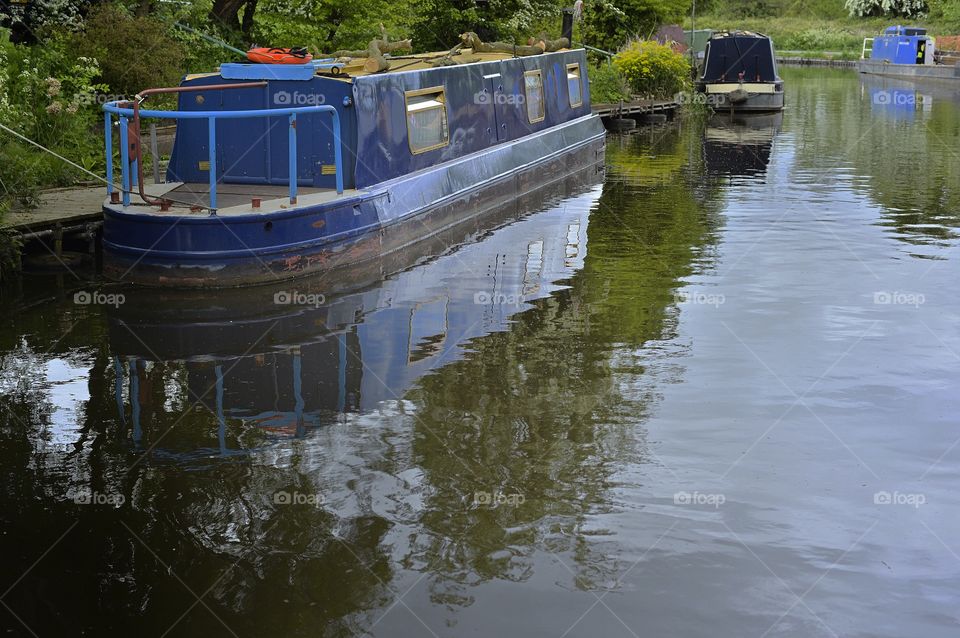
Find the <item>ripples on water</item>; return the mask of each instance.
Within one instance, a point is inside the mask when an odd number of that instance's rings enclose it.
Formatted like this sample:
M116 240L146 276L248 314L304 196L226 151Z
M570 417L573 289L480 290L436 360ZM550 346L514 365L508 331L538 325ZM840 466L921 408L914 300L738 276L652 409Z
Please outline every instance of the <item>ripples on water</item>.
M579 175L371 270L213 296L123 289L127 302L117 308L73 304L73 293L92 283L27 276L20 289L8 291L0 368L3 532L5 624L15 633L47 635L155 633L173 635L775 635L946 636L957 634L958 530L956 394L960 356L955 269L960 175L958 93L820 70L787 70L788 110L781 116L732 122L728 116L609 139L605 181ZM326 296L322 305L275 304L278 293Z

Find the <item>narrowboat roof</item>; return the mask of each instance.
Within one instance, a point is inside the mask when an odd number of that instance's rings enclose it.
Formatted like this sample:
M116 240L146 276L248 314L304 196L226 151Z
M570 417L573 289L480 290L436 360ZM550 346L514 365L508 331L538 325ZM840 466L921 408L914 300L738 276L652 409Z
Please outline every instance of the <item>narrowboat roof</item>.
M363 68L367 58L338 58L339 73L324 72L326 67L320 61L314 73L309 73L305 79L318 75L351 83L353 78L370 75L379 75L436 68L432 63L437 60L447 57L457 66L511 59L515 57L512 53L498 52L475 52L466 47L451 56L449 51L387 56L391 64L390 68L384 71L372 73ZM286 71L292 67L301 69L301 65L234 64L233 67L246 67L252 70L268 70ZM198 78L220 76L223 72L223 67L217 72L199 73L187 75L185 79L190 80ZM527 58L535 58L541 55L569 51L573 49L562 48L554 52L520 57ZM271 79L293 79L279 77L273 78Z
M720 31L714 32L710 39L713 40L728 38L758 38L769 39L769 36L761 33L743 30L724 30Z
M898 25L888 27L884 30L884 34L889 35L920 36L927 35L927 28Z

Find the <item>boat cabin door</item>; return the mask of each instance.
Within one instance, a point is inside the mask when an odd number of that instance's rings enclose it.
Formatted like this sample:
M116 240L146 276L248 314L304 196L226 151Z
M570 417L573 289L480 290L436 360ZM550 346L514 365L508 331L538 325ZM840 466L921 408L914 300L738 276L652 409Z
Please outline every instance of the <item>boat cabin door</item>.
M507 121L504 109L508 102L507 96L504 93L503 79L500 73L484 75L485 90L484 93L491 99L494 115L494 125L496 128L496 137L497 141L503 141L507 139Z

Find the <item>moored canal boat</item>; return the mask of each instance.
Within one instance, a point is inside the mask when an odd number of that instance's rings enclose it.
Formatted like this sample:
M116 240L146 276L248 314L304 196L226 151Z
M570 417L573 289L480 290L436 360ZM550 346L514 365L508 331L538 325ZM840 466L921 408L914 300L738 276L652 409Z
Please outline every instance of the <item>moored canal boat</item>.
M865 39L861 58L856 65L860 73L922 80L960 80L960 56L939 51L934 38L923 28L897 25L886 28L882 35Z
M784 84L778 73L775 53L771 39L762 34L745 31L725 31L714 33L707 42L704 61L694 87L697 91L706 94L708 104L715 109L737 112L770 112L782 110L784 106Z
M393 58L387 71L366 71L363 62L315 60L302 65L222 64L219 73L187 76L178 88L143 90L132 103L116 102L105 105L107 123L119 117L122 189L112 191L104 205L104 272L111 279L150 285L220 287L256 284L354 264L391 252L491 207L585 168L603 169L605 132L599 118L591 113L585 51L564 49L525 56L462 49L456 54L420 54ZM139 120L150 116L177 119L177 135L164 184L144 185L139 147ZM178 111L155 111L142 108L142 101L156 93L178 93ZM106 126L107 148L111 148L111 126Z

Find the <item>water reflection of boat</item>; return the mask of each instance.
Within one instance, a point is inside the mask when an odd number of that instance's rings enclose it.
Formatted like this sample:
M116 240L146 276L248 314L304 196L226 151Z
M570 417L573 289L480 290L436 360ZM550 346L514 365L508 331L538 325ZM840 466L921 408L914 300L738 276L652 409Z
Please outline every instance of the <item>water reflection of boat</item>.
M710 174L729 176L747 176L765 173L769 163L774 140L782 124L783 114L779 113L746 115L740 114L731 116L718 114L711 117L705 129L703 146L706 165Z
M134 391L147 369L159 361L179 371L153 383L181 384L180 395L216 411L220 426L221 451L226 451L226 422L234 417L271 435L300 435L310 427L334 421L339 413L374 409L384 401L399 399L422 375L460 357L466 340L506 328L509 317L559 287L554 283L572 275L584 262L588 213L599 195L597 172L591 169L527 194L513 203L394 254L371 268L342 276L335 282L319 277L258 288L222 291L214 298L187 291L130 290L127 302L110 312L110 338L117 370L117 397L122 415L129 400L135 439L141 435L138 416L147 393ZM124 375L132 390L123 397Z
M918 112L928 113L932 111L934 101L937 97L948 100L960 98L960 90L948 86L924 85L922 92L913 82L879 76L861 75L861 93L863 98L869 100L871 113L901 120L913 120Z

